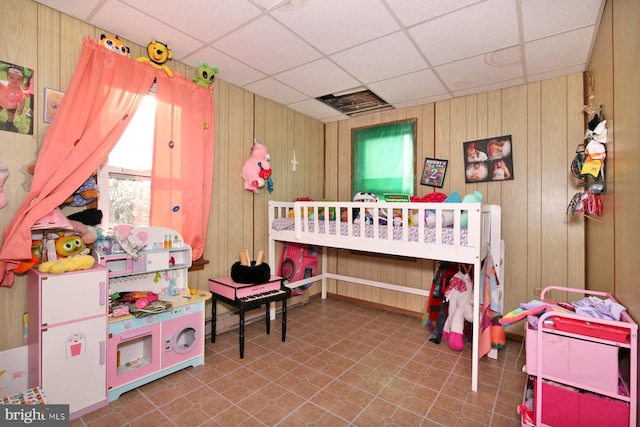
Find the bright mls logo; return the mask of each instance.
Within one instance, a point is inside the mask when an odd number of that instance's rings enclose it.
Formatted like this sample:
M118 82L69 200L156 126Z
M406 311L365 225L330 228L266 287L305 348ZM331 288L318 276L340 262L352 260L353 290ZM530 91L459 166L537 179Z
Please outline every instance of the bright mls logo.
M22 426L26 425L35 426L58 427L69 427L69 405L3 405L0 411L0 425L5 426Z

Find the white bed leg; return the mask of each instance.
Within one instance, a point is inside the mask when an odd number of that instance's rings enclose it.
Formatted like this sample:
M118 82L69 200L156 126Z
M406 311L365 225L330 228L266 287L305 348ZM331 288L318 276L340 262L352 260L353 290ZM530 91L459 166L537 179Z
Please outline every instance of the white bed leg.
M321 298L326 300L327 296L327 274L326 276L327 270L327 247L322 247L322 268L321 289L322 287L321 294Z
M477 393L478 387L479 350L480 315L480 292L483 285L481 279L481 265L479 261L474 262L474 285L473 318L474 320L472 328L473 332L472 347L472 391Z

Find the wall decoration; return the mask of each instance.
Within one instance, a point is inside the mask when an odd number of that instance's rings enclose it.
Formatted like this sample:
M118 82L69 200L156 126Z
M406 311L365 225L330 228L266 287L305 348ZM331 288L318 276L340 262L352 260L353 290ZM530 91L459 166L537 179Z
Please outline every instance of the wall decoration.
M0 130L22 133L23 134L33 134L34 74L33 70L22 66L3 61L0 61Z
M51 123L57 112L62 100L64 93L60 91L45 87L44 92L44 114L43 121L46 123Z
M463 144L463 150L465 169L465 182L469 183L513 180L514 176L512 152L512 142L511 135L506 135L487 139L465 142Z
M440 188L443 187L448 161L439 159L429 158L425 158L425 161L422 174L421 184Z

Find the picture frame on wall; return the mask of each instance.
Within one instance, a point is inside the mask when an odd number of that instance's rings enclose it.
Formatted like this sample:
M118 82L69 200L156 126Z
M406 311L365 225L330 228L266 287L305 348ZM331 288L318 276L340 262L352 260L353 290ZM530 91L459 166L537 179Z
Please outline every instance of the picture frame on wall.
M514 175L512 151L512 140L511 135L504 135L485 139L465 142L463 144L463 151L465 170L465 183L495 182L515 179Z
M425 158L424 166L421 177L421 185L425 185L439 188L443 187L445 177L448 164L448 160L432 158Z
M34 85L35 73L33 69L17 64L0 60L0 88L2 100L0 106L0 131L5 131L33 135L34 122L33 118L34 104Z
M64 97L64 92L56 90L51 88L45 87L44 92L44 106L43 121L46 123L51 123L55 116L62 101L63 95Z

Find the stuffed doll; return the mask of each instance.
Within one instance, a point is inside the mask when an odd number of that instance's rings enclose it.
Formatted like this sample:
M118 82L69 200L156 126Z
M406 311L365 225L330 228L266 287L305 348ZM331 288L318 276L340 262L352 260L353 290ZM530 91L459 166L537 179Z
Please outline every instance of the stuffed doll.
M445 296L449 304L449 314L443 328L443 339L446 340L451 349L457 351L462 351L464 347L464 321L473 322L473 293L472 282L468 272L458 271L451 280L447 289L445 292Z
M481 203L483 199L483 194L477 190L472 193L468 194L462 199L462 203ZM462 228L467 228L468 222L468 211L462 211L460 219L460 224Z
M269 155L266 146L264 145L256 138L251 149L251 155L245 162L242 168L241 175L244 181L244 189L257 194L259 193L259 188L263 188L267 183L267 188L270 193L272 190L272 182L270 177L272 172L269 161Z
M116 36L112 37L101 34L99 45L107 49L124 56L129 57L130 51L129 47L125 46L123 42Z
M198 85L206 88L212 85L215 79L215 75L218 71L218 67L210 67L206 62L202 66L197 69L197 75L192 81Z
M99 195L99 189L96 181L94 177L90 176L74 193L65 200L64 204L75 207L85 206L94 201Z
M173 77L173 72L165 63L171 59L172 59L172 55L171 46L155 40L152 40L147 46L147 57L139 57L135 59L140 62L146 62L158 69L164 70L169 77Z
M46 273L58 274L70 271L84 270L92 268L95 263L94 256L83 254L73 256L64 258L54 261L47 261L39 265L37 269L41 272Z
M75 231L80 237L85 245L89 245L93 243L97 240L97 234L94 228L84 224L81 222L73 220L69 220L73 227Z

